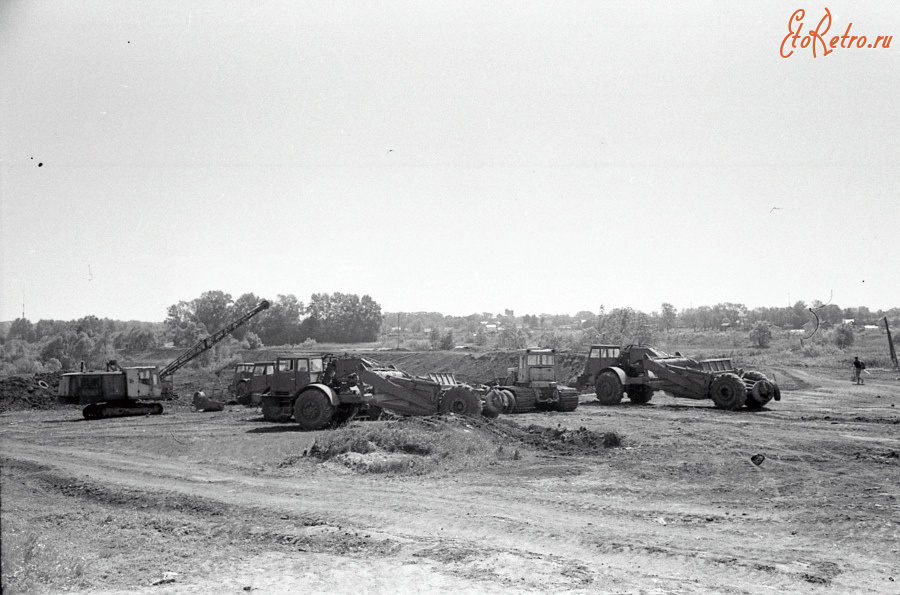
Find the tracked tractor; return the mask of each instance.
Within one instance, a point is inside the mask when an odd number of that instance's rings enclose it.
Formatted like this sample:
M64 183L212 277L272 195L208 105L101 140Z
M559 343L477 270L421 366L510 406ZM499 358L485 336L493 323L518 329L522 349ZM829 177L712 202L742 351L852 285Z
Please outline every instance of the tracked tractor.
M547 411L552 410L567 412L576 410L579 403L578 391L558 382L557 353L555 349L536 349L530 348L519 354L518 368L509 368L507 377L495 380L491 385L503 395L505 403L504 413L522 413L535 410Z
M698 400L711 399L719 409L736 410L741 408L760 409L772 400L780 401L781 395L778 385L760 372L743 370L734 367L730 358L709 359L697 361L677 353L672 356L649 346L629 345L623 348L615 345L592 345L582 374L578 377L577 384L581 387L593 385L599 402L605 405L618 404L626 394L632 403L641 404L649 402L656 391L664 391L675 397Z
M63 403L84 405L83 414L86 419L143 415L157 415L163 413L163 406L158 401L175 399L172 382L173 374L179 369L214 346L234 330L269 307L269 302L263 300L253 309L209 336L200 340L161 370L153 366L120 367L114 360L108 363L105 371L91 370L62 374L58 390L58 400Z

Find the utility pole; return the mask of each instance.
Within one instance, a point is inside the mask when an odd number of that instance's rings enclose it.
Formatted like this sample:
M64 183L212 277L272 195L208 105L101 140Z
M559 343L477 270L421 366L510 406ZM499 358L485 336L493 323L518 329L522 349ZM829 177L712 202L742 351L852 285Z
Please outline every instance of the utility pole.
M886 316L883 318L885 327L887 333L889 348L890 356L895 368L900 370L900 364L898 364L898 359L893 342L887 318Z

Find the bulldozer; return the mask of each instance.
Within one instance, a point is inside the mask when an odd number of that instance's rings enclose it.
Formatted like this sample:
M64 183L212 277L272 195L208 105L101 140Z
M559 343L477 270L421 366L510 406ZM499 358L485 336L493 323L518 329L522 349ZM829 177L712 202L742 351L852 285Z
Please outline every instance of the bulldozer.
M745 406L750 409L760 409L772 400L781 401L781 392L777 384L760 372L734 368L731 358L696 360L683 356L678 352L673 356L652 347L643 345L591 345L583 374L576 377L575 388L594 387L598 401L605 406L619 404L626 393L631 403L642 404L650 401L655 391L663 391L675 397L698 400L711 399L718 409L737 410Z
M153 366L120 367L114 360L108 363L105 371L84 370L62 374L58 390L58 401L65 404L86 405L82 412L85 419L96 419L127 416L158 415L164 411L160 401L176 399L173 388L173 376L176 371L217 344L233 331L271 306L268 301L263 300L256 307L209 336L198 341L178 357L160 370Z
M529 348L519 354L518 367L508 369L507 377L495 379L490 385L502 395L505 402L503 413L523 413L536 410L569 412L575 410L579 403L579 395L577 390L558 382L557 353L556 349L545 349Z

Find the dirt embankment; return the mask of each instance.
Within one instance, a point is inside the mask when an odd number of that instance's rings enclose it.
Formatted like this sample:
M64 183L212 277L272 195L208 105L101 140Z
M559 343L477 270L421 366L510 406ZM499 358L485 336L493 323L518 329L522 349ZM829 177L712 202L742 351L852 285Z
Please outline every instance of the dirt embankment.
M41 373L28 376L12 376L5 378L0 378L0 412L12 410L39 409L51 409L59 406L56 396L60 379L60 373Z

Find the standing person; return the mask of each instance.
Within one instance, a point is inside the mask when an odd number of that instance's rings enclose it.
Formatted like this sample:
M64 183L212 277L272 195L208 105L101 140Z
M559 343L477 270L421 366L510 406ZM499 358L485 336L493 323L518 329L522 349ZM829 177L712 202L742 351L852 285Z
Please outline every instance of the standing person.
M865 382L861 378L861 371L865 368L864 364L860 361L858 357L855 357L853 364L855 371L855 376L856 384L862 384Z

